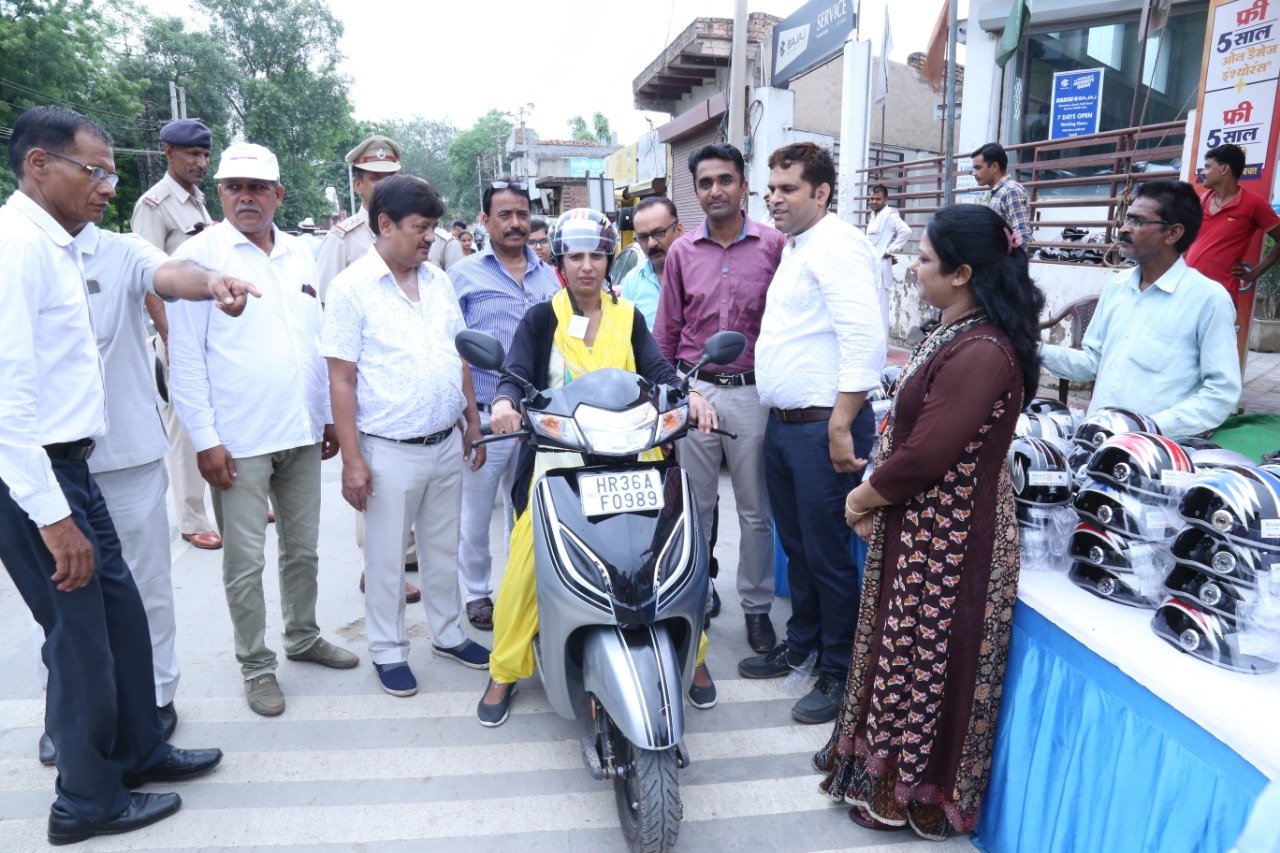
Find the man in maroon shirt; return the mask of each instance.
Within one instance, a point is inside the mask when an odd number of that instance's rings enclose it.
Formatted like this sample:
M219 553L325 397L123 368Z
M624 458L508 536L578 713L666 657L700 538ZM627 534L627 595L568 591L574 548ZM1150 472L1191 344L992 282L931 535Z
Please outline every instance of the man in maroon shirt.
M1225 144L1205 152L1202 173L1206 191L1200 195L1204 218L1199 235L1185 255L1187 265L1222 284L1231 296L1237 308L1237 325L1246 325L1248 308L1252 305L1253 283L1280 259L1280 218L1264 198L1242 187L1239 182L1246 160L1244 149L1232 144ZM1259 230L1277 241L1261 263L1251 269L1244 266L1251 242Z
M719 472L722 460L727 460L740 524L740 545L737 582L751 648L760 653L770 651L778 642L768 614L773 600L774 553L773 530L764 473L763 442L768 412L760 403L755 385L754 354L767 292L786 240L778 230L751 220L743 210L748 191L742 154L730 144L715 144L702 147L689 157L688 166L706 220L674 243L668 251L663 273L661 294L653 335L665 357L685 372L698 360L709 336L726 329L745 334L748 347L736 362L699 370L690 386L716 407L720 428L737 433L738 439L690 433L678 446L679 463L688 473L695 492L704 536L709 536L718 499Z

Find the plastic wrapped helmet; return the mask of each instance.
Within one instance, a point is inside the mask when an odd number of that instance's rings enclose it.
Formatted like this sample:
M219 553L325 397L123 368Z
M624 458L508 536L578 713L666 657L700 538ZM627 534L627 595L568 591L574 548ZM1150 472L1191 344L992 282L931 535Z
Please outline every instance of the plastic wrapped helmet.
M1152 419L1123 408L1111 407L1103 407L1088 415L1081 423L1075 432L1074 439L1086 446L1096 447L1112 436L1130 432L1144 432L1158 435L1161 431Z
M1055 398L1049 397L1035 397L1024 408L1025 412L1049 418L1058 424L1064 438L1073 438L1076 427L1076 414L1068 407Z
M1147 542L1156 542L1171 538L1181 525L1163 502L1145 501L1139 496L1108 483L1088 479L1075 496L1074 507L1083 518L1093 520L1106 529Z
M881 376L881 382L885 393L891 395L895 385L902 374L904 369L903 365L888 365L883 368Z
M1067 460L1061 451L1048 441L1031 437L1015 437L1012 442L1007 457L1007 462L1015 500L1020 503L1050 506L1062 506L1071 501L1071 480Z
M1258 592L1256 584L1227 580L1212 574L1204 573L1179 562L1169 573L1164 584L1169 594L1240 621L1256 602Z
M1211 531L1235 543L1280 554L1280 477L1255 467L1229 465L1208 470L1197 477L1182 497L1179 506L1179 513L1184 520L1194 526Z
M1135 545L1149 547L1151 546L1127 538L1121 534L1108 530L1090 522L1083 521L1077 524L1071 535L1069 553L1073 560L1090 564L1103 569L1113 574L1132 574L1135 569L1134 562L1141 557L1134 550Z
M1280 566L1280 562L1264 559L1265 552L1236 544L1213 532L1194 526L1188 526L1179 533L1171 545L1172 556L1178 562L1199 571L1234 579L1249 583L1255 583L1258 572L1269 570L1268 563Z
M1272 672L1280 666L1275 661L1241 651L1238 631L1239 627L1235 620L1222 616L1207 608L1170 595L1158 607L1152 620L1152 629L1159 636L1182 651L1225 669L1244 673L1261 674Z
M1087 562L1076 560L1072 564L1067 576L1073 583L1098 597L1139 608L1152 608L1158 603L1159 597L1143 595L1132 575L1114 573L1102 567Z
M590 208L576 208L563 213L556 222L551 247L552 252L558 262L565 255L579 252L602 253L612 262L619 240L616 229L604 214Z
M1194 468L1198 471L1229 465L1237 465L1250 466L1254 463L1250 458L1238 452L1215 446L1209 447L1194 448L1187 451Z
M1071 439L1072 431L1069 424L1063 422L1061 413L1048 413L1040 414L1024 412L1018 415L1015 431L1015 436L1030 437L1042 439L1058 438Z
M1179 444L1190 454L1192 450L1209 449L1221 449L1220 445L1217 444L1208 439L1196 436L1191 436L1180 439Z
M1090 457L1087 470L1093 479L1111 483L1127 491L1154 497L1162 497L1178 493L1190 483L1194 473L1192 463L1179 445L1162 436L1141 432L1114 435L1105 440Z

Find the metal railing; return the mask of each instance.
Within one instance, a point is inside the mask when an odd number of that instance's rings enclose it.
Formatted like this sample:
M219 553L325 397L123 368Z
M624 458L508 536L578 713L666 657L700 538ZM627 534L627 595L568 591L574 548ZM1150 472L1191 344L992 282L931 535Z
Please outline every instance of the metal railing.
M1010 156L1010 175L1025 187L1031 199L1036 248L1079 249L1085 244L1054 239L1065 226L1099 230L1106 240L1099 249L1115 242L1119 223L1131 199L1133 186L1142 181L1179 178L1186 121L1177 121L1061 139L1005 146ZM941 207L945 185L944 158L940 156L905 162L885 164L861 171L857 200L865 206L866 193L873 184L885 184L904 218L913 226L922 226ZM956 199L985 192L984 188L973 190L957 189ZM951 178L955 187L968 172L959 170ZM911 245L917 243L920 229L916 227ZM1070 216L1074 209L1080 209L1080 216ZM1105 208L1105 218L1100 218L1099 208Z

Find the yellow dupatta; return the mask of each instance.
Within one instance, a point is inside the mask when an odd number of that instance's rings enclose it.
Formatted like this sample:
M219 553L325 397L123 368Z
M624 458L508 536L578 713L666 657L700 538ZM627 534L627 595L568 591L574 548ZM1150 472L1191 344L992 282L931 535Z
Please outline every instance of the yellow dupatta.
M617 304L602 294L601 304L602 314L593 345L588 347L584 339L570 336L569 329L574 313L568 290L562 288L551 300L557 323L553 341L564 360L567 373L566 382L593 370L608 368L618 368L633 372L637 369L631 341L635 311L631 303L620 299Z

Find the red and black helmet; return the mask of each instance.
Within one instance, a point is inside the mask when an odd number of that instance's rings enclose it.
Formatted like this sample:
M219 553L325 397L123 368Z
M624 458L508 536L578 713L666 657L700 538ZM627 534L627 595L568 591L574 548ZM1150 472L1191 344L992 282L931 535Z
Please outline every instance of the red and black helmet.
M1095 479L1110 483L1126 491L1157 498L1177 494L1190 483L1194 474L1194 468L1185 451L1173 441L1160 435L1142 432L1134 432L1115 435L1107 439L1095 450L1088 463L1088 474Z

